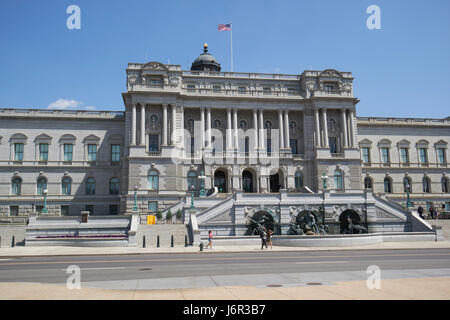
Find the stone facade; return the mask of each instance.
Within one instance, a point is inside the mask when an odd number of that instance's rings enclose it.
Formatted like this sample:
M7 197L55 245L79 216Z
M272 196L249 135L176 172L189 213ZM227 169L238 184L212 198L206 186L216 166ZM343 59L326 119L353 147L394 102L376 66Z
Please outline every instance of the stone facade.
M364 181L368 176L371 180L370 191L379 196L386 195L404 205L405 197L402 180L405 175L411 176L412 188L411 199L415 205L428 202L450 206L450 195L441 184L441 179L447 179L447 146L450 141L450 120L356 118L356 106L359 101L353 94L353 78L351 73L333 70L305 71L299 75L215 72L198 70L183 71L180 66L151 62L146 64L130 63L127 69L127 91L122 94L125 107L124 112L35 110L29 109L0 109L0 216L25 216L42 208L44 199L42 188L48 189L47 200L49 215L77 215L83 210L90 210L95 215L122 214L133 210L136 187L138 212L143 213L165 209L185 200L193 183L198 198L202 180L206 190L219 186L219 200L236 193L253 193L263 200L283 193L301 202L301 194L315 193L317 197L323 190L323 175L328 176L327 186L334 198L348 194L359 194L357 202L363 199ZM228 226L222 229L242 233L244 222L235 223L238 217L242 221L245 195L237 205L218 213L210 223ZM399 158L400 146L409 147L409 162L401 164ZM390 156L389 163L382 164L380 148L389 148ZM421 164L418 158L419 147L427 150L427 161ZM421 192L423 176L430 180L430 192ZM406 229L403 221L389 222L393 230ZM392 180L391 192L385 192L384 180L387 175ZM369 162L361 155L362 148L369 148ZM68 162L66 145L72 145L72 158ZM289 208L276 202L284 216ZM332 219L333 204L329 203L326 210ZM371 214L382 216L381 207ZM286 215L283 228L291 221ZM39 186L41 177L48 183ZM321 205L320 195L316 204Z

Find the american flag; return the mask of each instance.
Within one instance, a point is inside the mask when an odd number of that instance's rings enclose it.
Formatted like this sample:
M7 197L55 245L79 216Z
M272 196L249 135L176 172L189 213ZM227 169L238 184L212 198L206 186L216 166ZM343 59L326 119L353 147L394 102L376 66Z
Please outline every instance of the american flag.
M231 29L231 24L219 24L218 27L218 31L230 31Z

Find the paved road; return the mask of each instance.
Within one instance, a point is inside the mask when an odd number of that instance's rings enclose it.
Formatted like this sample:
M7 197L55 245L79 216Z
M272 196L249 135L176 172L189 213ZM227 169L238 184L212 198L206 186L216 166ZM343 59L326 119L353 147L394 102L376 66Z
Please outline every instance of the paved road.
M372 265L379 266L383 279L443 277L450 277L450 249L411 249L409 250L397 250L294 252L221 253L167 254L158 254L103 256L73 256L0 259L0 282L29 282L65 284L69 274L65 273L68 266L75 265L80 267L83 286L88 287L119 289L161 289L207 287L234 285L273 286L295 286L315 282L323 284L331 284L336 281L363 280L368 277L367 268Z

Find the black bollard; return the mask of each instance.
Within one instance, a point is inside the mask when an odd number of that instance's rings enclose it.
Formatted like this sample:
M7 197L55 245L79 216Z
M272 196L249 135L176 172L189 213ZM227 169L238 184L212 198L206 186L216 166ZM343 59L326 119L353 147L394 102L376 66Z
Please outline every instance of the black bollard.
M143 248L147 247L146 246L146 239L144 234L143 239Z
M175 236L171 235L171 247L174 247L174 237Z
M12 238L12 242L11 246L14 247L15 247L15 237L13 234Z
M185 247L189 246L188 245L187 239L187 235L185 235Z
M160 245L160 239L158 234L157 236L157 246L159 249Z

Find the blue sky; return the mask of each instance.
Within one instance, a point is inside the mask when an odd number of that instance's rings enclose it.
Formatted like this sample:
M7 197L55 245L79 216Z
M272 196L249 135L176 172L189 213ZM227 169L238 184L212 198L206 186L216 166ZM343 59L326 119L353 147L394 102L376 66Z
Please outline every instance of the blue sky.
M182 69L189 69L192 62L202 51L203 42L208 42L210 51L221 64L224 71L230 71L230 33L217 31L217 24L233 23L233 41L234 71L299 74L306 69L320 70L330 68L353 72L355 96L361 100L357 107L357 116L425 117L438 118L450 116L450 0L412 1L348 0L344 1L230 0L226 1L180 0L153 1L121 0L46 1L2 0L0 6L0 107L45 108L55 104L69 108L107 110L123 110L121 93L125 91L125 70L128 62L157 61L182 65ZM66 27L67 7L74 4L81 8L81 30L70 30ZM381 30L369 30L366 25L367 7L374 4L381 8Z

